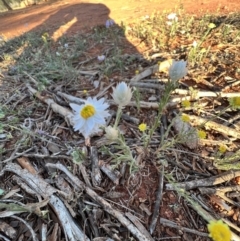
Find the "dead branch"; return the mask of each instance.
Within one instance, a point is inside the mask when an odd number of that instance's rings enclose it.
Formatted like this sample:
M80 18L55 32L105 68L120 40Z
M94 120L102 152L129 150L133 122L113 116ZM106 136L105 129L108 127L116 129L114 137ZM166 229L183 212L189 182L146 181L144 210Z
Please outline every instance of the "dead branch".
M168 220L164 218L160 218L160 223L164 226L166 226L178 229L179 230L181 230L185 232L192 233L198 236L208 237L210 235L207 233L199 232L199 231L192 229L184 227L183 227L172 221Z
M234 178L238 176L240 176L240 170L230 170L219 175L204 179L196 180L191 181L183 183L173 183L175 184L170 183L166 184L166 189L169 190L174 190L179 189L190 190L199 187L206 187L216 185L229 181Z
M207 129L212 129L222 134L234 137L235 138L240 139L240 132L235 129L225 126L221 124L219 124L213 121L202 118L197 116L191 115L189 115L190 120L196 125L205 125L203 126Z
M28 84L27 83L28 90L40 100L50 106L52 110L56 113L60 114L63 118L64 117L67 123L72 125L73 126L74 124L72 120L73 113L68 109L61 106L56 103L55 102L54 100L50 98L45 96L41 96L40 92L39 92L33 88Z
M129 212L125 213L125 215L134 223L137 228L138 226L138 229L142 231L147 238L148 236L148 240L150 241L154 241L154 240L150 234L147 230L138 219L139 218L137 218Z
M100 196L94 191L88 187L81 181L69 171L66 167L59 163L55 164L50 164L49 162L46 166L58 169L64 172L69 178L73 180L78 187L84 189L87 194L93 199L101 205L106 212L113 216L132 233L132 235L136 237L139 241L148 241L149 239L128 220L120 211L113 209L111 205Z

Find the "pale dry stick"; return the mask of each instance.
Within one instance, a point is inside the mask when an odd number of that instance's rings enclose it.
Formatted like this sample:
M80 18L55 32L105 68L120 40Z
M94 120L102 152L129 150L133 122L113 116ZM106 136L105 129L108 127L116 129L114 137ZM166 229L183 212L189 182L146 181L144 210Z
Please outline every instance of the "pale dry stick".
M159 107L159 103L157 102L151 102L139 101L139 104L134 101L130 101L127 105L127 106L131 106L136 107L140 106L140 108L149 109L158 109ZM166 109L175 107L179 103L175 102L170 102L168 103L167 103L165 107ZM108 100L107 102L111 105L116 105L114 106L118 105L112 100Z
M229 181L234 178L238 176L240 176L240 170L230 170L219 175L208 178L202 179L199 180L199 179L187 182L181 183L176 183L172 184L170 183L166 184L166 189L169 190L173 190L180 189L189 190L200 187L206 187L216 185Z
M100 98L104 96L107 92L109 88L113 86L115 83L112 83L110 84L95 96L96 98Z
M36 234L30 225L23 219L17 216L13 215L11 217L20 221L27 227L30 232L32 236L33 241L38 241L37 235Z
M138 91L141 92L145 93L146 94L154 94L155 95L156 94L156 90L154 89L142 87L138 87Z
M240 139L240 132L235 129L225 126L221 124L219 124L213 121L200 117L192 115L188 115L190 119L193 124L198 126L203 125L207 129L212 129L222 134L233 137L239 139Z
M164 176L164 165L162 165L159 174L158 188L156 196L156 201L154 207L151 223L150 222L149 229L149 230L152 235L154 231L156 226L159 215L159 210L162 199L163 190Z
M41 229L41 241L47 241L47 225L43 223Z
M164 218L160 218L160 222L163 226L167 226L170 227L175 228L182 231L194 234L198 236L208 237L210 235L207 233L201 232L196 230L184 227L183 227L172 221L168 220Z
M99 161L98 156L98 151L96 147L97 146L91 146L90 148L90 152L91 168L91 176L92 182L94 187L100 186L102 179L102 177L99 165L98 164Z
M118 175L117 176L116 171L112 170L111 167L112 166L107 165L103 160L100 160L98 164L103 173L105 173L112 182L117 185L119 184L120 175Z
M143 232L146 237L148 237L148 240L150 241L154 241L154 240L150 234L147 230L138 219L139 218L137 218L129 212L125 213L125 215L134 223L137 228Z
M131 85L129 86L132 86L140 88L146 88L155 89L164 90L165 88L165 86L159 84L149 83L143 82L145 83L139 82L133 82L129 84Z
M21 178L15 175L13 175L12 178L13 182L14 180L18 186L27 193L33 196L37 196L38 200L38 202L41 202L42 200L41 196L33 190L24 182L23 182Z
M229 89L235 86L239 86L240 84L240 80L237 81L228 85L223 88L223 90L227 91L231 90Z
M56 113L60 114L63 118L64 117L67 123L72 125L73 126L74 126L73 119L72 121L73 114L70 110L59 105L52 99L41 95L38 91L33 88L28 84L27 83L28 90L40 100L44 103L45 103L50 106L52 110Z
M58 91L57 94L58 95L67 100L70 102L71 102L81 105L85 103L85 100L81 98L76 97L68 94L66 94L62 92Z
M145 78L146 77L151 75L157 72L168 72L169 69L173 61L173 59L170 59L166 60L160 63L161 64L156 64L148 68L142 72L135 76L130 80L130 85L133 82L135 82Z
M195 100L202 97L218 97L225 98L240 97L240 93L238 92L231 93L227 93L216 91L196 91L196 93L192 94L190 90L180 89L175 89L173 93L173 94L175 93L180 95L184 95L184 99L186 98L191 100Z
M78 187L82 189L92 198L102 206L105 211L116 218L123 225L131 232L133 236L134 236L140 241L148 241L148 238L135 227L120 211L113 209L111 205L107 202L100 196L94 191L86 186L86 185L70 172L66 167L59 163L55 164L51 164L49 162L46 166L58 169L64 172Z
M30 151L35 149L35 147L32 147L28 149L21 153L17 153L13 156L8 158L9 159L5 159L3 162L2 160L2 163L6 163L11 161L18 157L26 155L26 153L30 152Z
M148 68L142 72L134 76L130 81L130 85L131 83L131 82L135 82L140 81L140 80L145 78L146 77L151 75L159 71L159 65L157 64L155 65L154 65Z
M32 153L30 154L26 154L25 152L23 153L18 154L18 156L29 157L33 157L43 159L47 158L54 159L63 159L72 160L72 157L65 155L53 155L37 154Z
M240 190L240 186L238 185L234 186L221 187L215 188L199 188L199 191L203 194L217 194L219 192L223 193L232 192L239 192Z
M92 185L89 179L89 175L87 173L86 168L82 163L78 165L81 172L83 178L86 184L89 188L92 188Z
M12 239L8 238L5 236L1 234L0 235L0 240L7 241L12 241ZM1 238L2 238L2 239L1 240Z

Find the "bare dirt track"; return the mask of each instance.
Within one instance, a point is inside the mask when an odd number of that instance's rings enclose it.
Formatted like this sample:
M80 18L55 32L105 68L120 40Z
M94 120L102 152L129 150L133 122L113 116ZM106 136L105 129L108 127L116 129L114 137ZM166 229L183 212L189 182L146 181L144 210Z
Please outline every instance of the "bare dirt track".
M51 1L40 5L36 5L25 9L17 10L0 14L0 34L6 38L11 38L27 32L41 28L48 28L54 30L55 35L61 35L64 33L75 33L80 30L85 30L90 27L104 24L107 19L110 18L114 19L116 23L120 24L122 22L130 22L139 17L149 15L156 11L173 10L182 7L188 13L199 15L207 13L216 13L227 14L231 12L240 11L240 0L195 0L197 1L187 0L182 1L174 0L169 2L162 0L128 0L130 1L120 0L116 1L114 0L84 1L72 0L70 1Z

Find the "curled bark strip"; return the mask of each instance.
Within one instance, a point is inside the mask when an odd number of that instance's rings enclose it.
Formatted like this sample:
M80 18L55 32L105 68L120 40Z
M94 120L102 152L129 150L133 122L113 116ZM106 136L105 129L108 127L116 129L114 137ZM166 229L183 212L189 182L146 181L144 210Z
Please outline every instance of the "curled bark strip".
M183 183L179 183L171 184L172 183L166 184L166 189L168 190L172 190L181 189L190 190L199 187L206 187L220 184L228 181L238 176L240 176L240 170L230 170L219 175L204 179L196 180L191 181Z
M136 237L139 241L149 241L148 237L147 237L142 233L126 218L124 214L123 214L119 211L112 208L112 206L94 191L88 187L81 181L69 171L66 167L59 163L55 164L48 163L46 166L58 169L64 172L71 180L75 182L76 185L80 188L84 189L85 191L90 197L101 205L105 211L114 217L131 232L132 235Z
M24 222L24 224L29 230L32 236L33 241L38 241L37 235L36 234L32 228L26 221L19 217L14 215L11 216L11 217L16 219L22 222L23 224Z
M159 210L162 199L163 188L164 178L163 180L164 174L164 165L162 165L162 168L159 174L159 178L158 189L156 196L156 202L155 202L153 214L151 222L149 228L151 235L154 232L159 215Z

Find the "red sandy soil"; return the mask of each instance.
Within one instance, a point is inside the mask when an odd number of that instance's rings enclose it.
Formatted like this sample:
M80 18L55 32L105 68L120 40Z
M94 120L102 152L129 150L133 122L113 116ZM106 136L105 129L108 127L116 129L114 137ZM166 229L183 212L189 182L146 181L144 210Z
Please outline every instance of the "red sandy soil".
M163 0L102 0L95 1L91 0L87 1L77 0L60 1L52 1L42 4L33 6L23 9L0 14L0 36L3 36L7 39L18 36L23 33L28 32L32 30L36 30L41 27L53 28L58 37L64 33L69 33L71 34L89 27L105 24L106 20L110 18L115 20L118 25L122 22L130 22L139 17L149 15L156 11L162 11L166 10L176 12L176 9L182 6L187 13L198 15L205 13L216 13L227 14L233 12L240 12L240 0L193 0L173 0L169 1Z

